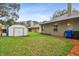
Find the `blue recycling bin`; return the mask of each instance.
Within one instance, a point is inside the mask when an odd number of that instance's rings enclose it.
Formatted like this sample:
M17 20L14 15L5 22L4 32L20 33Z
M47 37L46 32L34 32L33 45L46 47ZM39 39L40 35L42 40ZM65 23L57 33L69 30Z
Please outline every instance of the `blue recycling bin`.
M73 31L69 30L67 31L65 31L64 36L67 38L72 38L73 36Z

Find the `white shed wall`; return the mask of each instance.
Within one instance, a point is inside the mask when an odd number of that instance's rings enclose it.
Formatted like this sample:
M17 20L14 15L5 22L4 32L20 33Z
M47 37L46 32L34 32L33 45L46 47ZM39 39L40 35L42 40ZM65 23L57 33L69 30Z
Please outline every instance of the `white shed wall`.
M21 25L13 25L9 27L8 35L11 36L24 36L29 35L27 34L28 30L25 26Z

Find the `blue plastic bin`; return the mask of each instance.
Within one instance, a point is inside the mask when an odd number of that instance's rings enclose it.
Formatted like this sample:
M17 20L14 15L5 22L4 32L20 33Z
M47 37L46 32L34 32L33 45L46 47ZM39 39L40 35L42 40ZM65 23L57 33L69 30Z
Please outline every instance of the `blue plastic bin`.
M65 31L65 37L68 38L72 38L73 36L73 31Z

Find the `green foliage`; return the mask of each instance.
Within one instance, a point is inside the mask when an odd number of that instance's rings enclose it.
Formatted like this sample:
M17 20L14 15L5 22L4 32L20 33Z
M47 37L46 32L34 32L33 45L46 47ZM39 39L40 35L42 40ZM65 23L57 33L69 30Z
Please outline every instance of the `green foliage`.
M8 19L11 18L15 20L17 20L19 17L18 12L20 9L20 4L12 3L0 3L0 17L7 17Z
M78 39L79 39L79 31L73 31L73 37L71 38Z
M4 24L4 21L0 20L0 23L3 24Z
M15 24L15 21L12 19L10 19L6 21L6 25L12 26L11 25Z
M10 26L16 23L15 22L13 19L10 19L6 21L4 20L0 20L0 23L4 25L9 25Z
M63 15L67 13L67 10L63 9L64 10L59 10L55 11L55 12L53 16L53 18L55 18Z

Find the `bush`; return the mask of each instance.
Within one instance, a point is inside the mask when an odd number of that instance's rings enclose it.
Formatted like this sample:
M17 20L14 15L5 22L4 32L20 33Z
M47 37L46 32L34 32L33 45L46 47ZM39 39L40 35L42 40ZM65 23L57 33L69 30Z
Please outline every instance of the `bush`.
M71 38L79 39L79 31L73 31L73 37Z

